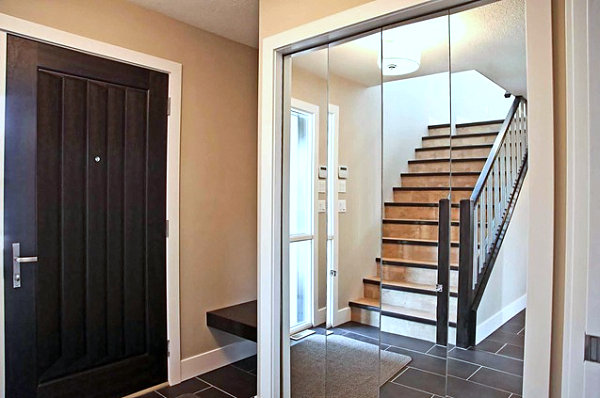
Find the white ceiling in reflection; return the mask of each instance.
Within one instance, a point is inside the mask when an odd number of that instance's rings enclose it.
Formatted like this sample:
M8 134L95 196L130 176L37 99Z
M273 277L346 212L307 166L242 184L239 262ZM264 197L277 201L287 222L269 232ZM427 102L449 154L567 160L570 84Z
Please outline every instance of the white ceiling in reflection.
M451 53L451 67L453 72L475 70L513 94L522 95L526 93L525 13L523 0L504 0L451 15L449 19L445 16L397 27L332 46L329 55L329 68L331 73L367 86L379 84L381 77L379 65L379 56L383 42L383 56L388 57L403 53L402 47L407 46L412 51L404 51L413 55L415 47L420 55L420 68L414 72L406 75L385 77L385 81L404 79L449 71L449 53ZM322 50L293 57L293 66L303 68L323 78L327 76L327 53ZM450 29L450 47L448 37L448 29Z

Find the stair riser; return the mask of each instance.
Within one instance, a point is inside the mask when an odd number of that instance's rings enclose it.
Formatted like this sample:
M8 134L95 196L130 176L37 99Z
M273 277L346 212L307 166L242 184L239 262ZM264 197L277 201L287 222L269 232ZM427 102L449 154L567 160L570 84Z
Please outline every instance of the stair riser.
M393 206L385 205L385 217L388 218L412 219L421 220L438 220L438 207L424 207L402 206ZM457 221L459 217L459 208L453 207L451 210L452 220Z
M383 316L381 320L381 331L394 334L428 341L432 342L436 342L436 326L432 325L424 324L412 321L385 316ZM456 340L456 328L450 327L448 330L448 344L455 344Z
M379 328L380 324L379 320L380 316L378 312L361 308L351 307L351 320L354 322Z
M434 342L436 341L436 326L387 316L381 317L381 331L398 335ZM351 320L355 322L380 328L380 315L375 311L351 307ZM448 329L448 344L455 344L456 340L456 330L453 326Z
M382 289L381 293L382 295L381 302L383 306L388 305L396 306L435 313L436 313L437 303L437 296L389 289ZM457 314L457 299L454 297L450 297L449 304L449 308L450 314Z
M450 172L450 161L441 161L439 162L417 163L410 163L408 167L409 172ZM481 161L456 162L452 162L452 172L481 172L482 169L486 161Z
M491 135L468 137L462 137L459 135L457 136L453 136L451 142L451 146L464 145L487 144L495 142L496 135ZM443 137L445 138L426 139L422 140L422 147L426 147L445 146L450 145L450 138Z
M448 191L446 190L418 191L402 190L394 190L394 202L405 202L428 203L438 203L440 199L448 197ZM452 191L452 203L458 203L462 199L466 199L470 198L472 191Z
M389 237L419 239L438 239L438 226L436 225L401 224L389 223L383 223L383 236ZM458 241L459 237L459 226L451 226L451 240Z
M383 280L396 281L403 281L413 283L433 285L437 283L437 270L435 269L420 268L414 267L382 264L380 272L383 274ZM455 289L458 285L458 270L450 270L450 286Z
M463 134L481 133L492 132L499 132L500 128L501 128L501 124L492 124L488 125L482 125L466 127L460 127L455 130L458 135ZM429 136L438 135L446 135L450 134L450 127L442 127L444 128L429 129Z
M378 299L380 298L380 285L378 284L367 283L363 283L364 287L363 289L364 291L364 296L365 298Z
M409 244L387 243L383 243L382 252L382 257L401 258L419 261L437 261L437 254L438 250L437 246L430 246ZM452 247L450 253L450 259L451 263L458 263L458 247Z
M478 179L479 175L469 175L465 176L459 175L445 176L405 176L407 175L401 177L402 187L445 187L449 186L474 187Z

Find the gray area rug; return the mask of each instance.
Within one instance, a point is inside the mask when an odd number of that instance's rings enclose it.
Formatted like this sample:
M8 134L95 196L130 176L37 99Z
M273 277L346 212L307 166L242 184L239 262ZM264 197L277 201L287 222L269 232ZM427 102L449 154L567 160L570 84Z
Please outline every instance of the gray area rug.
M379 352L377 345L367 343L333 334L327 337L320 335L310 336L291 346L291 382L292 398L378 398L379 386L394 376L411 361L410 357L392 352L384 351Z

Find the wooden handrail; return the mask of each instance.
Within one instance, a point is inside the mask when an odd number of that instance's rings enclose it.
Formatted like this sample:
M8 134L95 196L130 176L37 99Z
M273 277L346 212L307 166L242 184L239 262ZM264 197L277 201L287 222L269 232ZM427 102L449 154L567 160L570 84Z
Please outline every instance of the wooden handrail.
M522 96L516 96L502 125L499 133L497 136L491 149L485 164L472 192L471 200L476 203L490 174L494 163L499 155L500 149L507 133L509 127L521 101L526 101Z

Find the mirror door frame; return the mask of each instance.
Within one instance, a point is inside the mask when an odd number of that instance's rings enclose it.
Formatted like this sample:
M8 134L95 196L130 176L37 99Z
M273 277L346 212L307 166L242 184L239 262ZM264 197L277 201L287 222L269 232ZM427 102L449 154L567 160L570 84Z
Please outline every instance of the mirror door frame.
M470 5L471 0L404 0L400 6L397 0L377 0L262 39L259 57L258 192L258 398L280 397L282 377L287 377L281 368L284 343L281 334L282 263L286 253L282 253L282 219L283 215L282 180L283 176L282 143L284 99L283 74L284 55L311 48L373 29L452 8ZM548 396L550 383L550 357L552 321L554 219L554 135L553 114L554 104L550 89L553 85L552 54L552 3L535 0L524 0L527 10L536 9L526 14L527 79L528 83L530 140L531 146L529 177L532 184L531 202L536 204L530 215L530 249L527 286L528 296L528 307L524 379L524 396ZM485 0L474 5L485 5Z

